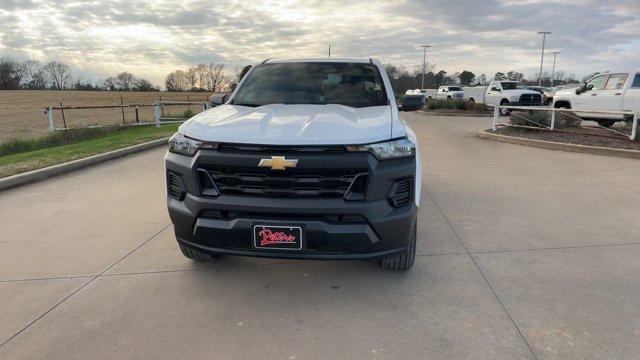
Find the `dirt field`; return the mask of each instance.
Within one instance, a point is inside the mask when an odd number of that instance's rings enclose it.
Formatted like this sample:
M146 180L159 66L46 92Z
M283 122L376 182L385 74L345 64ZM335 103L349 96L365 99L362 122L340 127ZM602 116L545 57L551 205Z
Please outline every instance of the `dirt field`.
M203 101L209 99L210 93L178 93L156 92L127 92L93 91L40 91L18 90L12 91L2 90L0 94L0 141L13 137L26 137L48 133L48 119L44 109L50 106L60 106L60 101L65 106L119 105L121 96L125 104L152 104L156 100L172 101ZM118 108L78 110L69 109L64 111L67 127L79 127L91 125L122 124L122 111ZM163 110L165 116L180 114L189 108L195 112L201 111L201 106L193 105L189 106L165 106ZM154 107L140 107L139 112L139 121L154 121ZM125 123L135 123L135 110L131 108L125 108ZM57 127L62 127L62 113L57 109L54 113L54 120Z

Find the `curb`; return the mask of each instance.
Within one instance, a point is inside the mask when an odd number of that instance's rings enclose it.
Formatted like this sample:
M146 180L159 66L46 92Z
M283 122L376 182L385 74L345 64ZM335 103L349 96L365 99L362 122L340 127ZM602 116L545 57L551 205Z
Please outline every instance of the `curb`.
M640 159L640 151L635 150L619 149L564 143L552 142L548 141L522 138L491 133L484 130L482 130L476 133L476 137L502 142L521 145L553 150L561 150L571 152L593 154L597 155L612 156Z
M167 137L135 145L128 147L67 162L7 177L0 180L0 191L49 178L101 163L128 155L144 151L149 149L167 144L169 138Z
M493 116L492 114L473 113L469 112L468 113L462 112L457 113L449 112L428 111L422 110L417 110L416 112L426 115L437 116L463 117L468 117L489 118Z

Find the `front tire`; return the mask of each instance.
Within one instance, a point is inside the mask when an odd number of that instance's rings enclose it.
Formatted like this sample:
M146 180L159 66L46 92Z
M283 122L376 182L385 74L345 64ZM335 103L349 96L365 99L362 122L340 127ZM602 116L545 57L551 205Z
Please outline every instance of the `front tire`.
M411 269L414 263L416 250L417 226L417 220L410 235L410 236L408 249L404 252L397 255L388 257L382 260L382 268L386 270L401 272L407 271Z
M505 116L506 116L510 115L511 111L508 109L502 109L501 107L500 111L500 115ZM500 103L501 106L509 106L509 104L510 104L508 100L502 100Z
M614 125L615 123L615 121L613 120L600 120L596 122L598 123L598 125L602 127L608 128Z
M207 262L211 261L215 258L218 256L213 256L209 254L204 253L189 247L187 247L181 244L179 244L180 249L182 253L185 257L198 262Z

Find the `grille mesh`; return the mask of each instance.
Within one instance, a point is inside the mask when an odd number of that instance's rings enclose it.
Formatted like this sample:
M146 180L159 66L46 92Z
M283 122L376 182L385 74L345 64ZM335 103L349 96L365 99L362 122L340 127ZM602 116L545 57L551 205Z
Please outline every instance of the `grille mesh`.
M211 176L220 194L277 197L305 197L338 198L344 197L355 177L365 172L363 170L349 169L289 169L285 171L273 171L267 168L245 167L226 167L209 167L205 169Z

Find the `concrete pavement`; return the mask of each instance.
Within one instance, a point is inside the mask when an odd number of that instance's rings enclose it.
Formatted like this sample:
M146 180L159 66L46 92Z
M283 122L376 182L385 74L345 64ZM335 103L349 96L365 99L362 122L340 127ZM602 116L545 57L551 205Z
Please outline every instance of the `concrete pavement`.
M388 273L371 263L292 261L227 257L210 264L196 264L182 257L175 243L166 210L161 149L149 151L38 183L0 193L0 358L5 359L128 359L132 358L307 359L418 359L630 359L640 351L640 219L640 160L553 151L493 142L474 137L474 132L489 125L485 118L428 117L412 113L405 115L420 138L425 171L416 265L409 274Z

